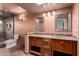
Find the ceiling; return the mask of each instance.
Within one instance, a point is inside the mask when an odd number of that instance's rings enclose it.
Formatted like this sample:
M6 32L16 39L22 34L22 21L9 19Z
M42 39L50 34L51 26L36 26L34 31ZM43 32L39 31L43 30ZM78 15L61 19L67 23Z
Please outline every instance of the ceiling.
M0 3L0 10L4 10L10 12L17 14L18 13L28 12L31 13L40 13L54 10L63 8L68 7L74 5L71 3L46 3L39 5L38 5L35 3Z
M29 12L34 13L40 13L50 11L63 8L68 7L74 5L71 3L46 3L39 5L38 5L35 3L17 3L16 5L20 6Z
M6 12L10 12L15 14L25 12L27 11L25 10L19 6L15 4L11 3L0 3L0 10L5 10Z

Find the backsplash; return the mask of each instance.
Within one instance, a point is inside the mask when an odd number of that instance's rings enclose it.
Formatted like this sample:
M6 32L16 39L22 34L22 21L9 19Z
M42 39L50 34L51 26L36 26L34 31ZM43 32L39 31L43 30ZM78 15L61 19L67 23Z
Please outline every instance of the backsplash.
M51 35L62 36L71 36L76 37L71 34L61 34L49 33L40 32L36 32L33 34L37 34L40 35L38 34L45 35Z

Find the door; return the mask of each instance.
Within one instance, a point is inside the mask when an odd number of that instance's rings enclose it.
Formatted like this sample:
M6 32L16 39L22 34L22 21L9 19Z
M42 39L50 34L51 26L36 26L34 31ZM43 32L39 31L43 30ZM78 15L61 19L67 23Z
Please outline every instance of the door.
M4 27L4 20L3 22L2 18L0 18L0 42L5 40L5 35L4 32L5 34Z
M13 17L7 17L5 21L5 28L6 36L6 40L11 39L13 39L14 34L13 29L14 31L13 25L14 27L13 22Z

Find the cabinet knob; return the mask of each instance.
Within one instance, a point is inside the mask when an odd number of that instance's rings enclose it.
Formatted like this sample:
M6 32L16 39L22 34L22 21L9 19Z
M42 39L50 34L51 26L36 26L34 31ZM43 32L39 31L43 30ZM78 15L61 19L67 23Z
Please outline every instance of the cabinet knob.
M45 48L49 48L49 46L42 46Z

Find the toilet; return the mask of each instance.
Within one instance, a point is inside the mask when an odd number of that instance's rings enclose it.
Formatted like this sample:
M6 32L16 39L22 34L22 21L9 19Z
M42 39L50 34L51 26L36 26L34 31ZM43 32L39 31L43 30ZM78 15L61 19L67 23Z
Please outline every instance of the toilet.
M19 37L19 35L18 34L14 34L14 39L10 39L5 41L4 43L6 44L6 48L11 48L15 46L17 46L17 41Z

